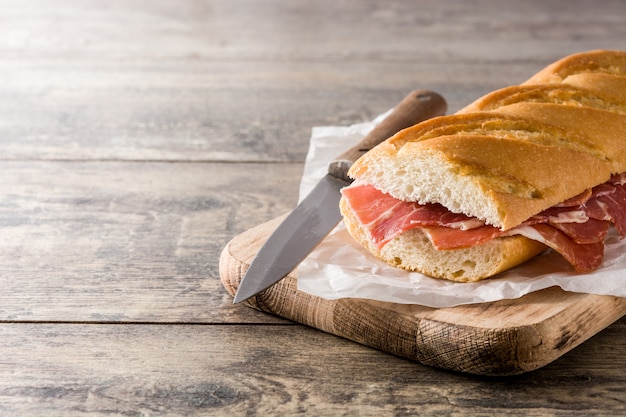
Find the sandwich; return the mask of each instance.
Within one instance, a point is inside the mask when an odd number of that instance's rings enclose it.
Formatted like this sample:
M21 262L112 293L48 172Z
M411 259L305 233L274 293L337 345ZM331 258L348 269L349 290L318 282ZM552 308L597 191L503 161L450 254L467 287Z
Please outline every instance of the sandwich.
M434 277L460 282L473 282L488 278L523 263L547 250L557 251L577 273L588 273L602 266L605 237L614 230L619 239L626 236L626 52L598 50L570 55L548 66L520 85L507 87L485 95L454 114L437 117L401 131L365 154L353 164L348 174L355 182L342 190L340 206L345 226L352 237L376 257L394 266Z

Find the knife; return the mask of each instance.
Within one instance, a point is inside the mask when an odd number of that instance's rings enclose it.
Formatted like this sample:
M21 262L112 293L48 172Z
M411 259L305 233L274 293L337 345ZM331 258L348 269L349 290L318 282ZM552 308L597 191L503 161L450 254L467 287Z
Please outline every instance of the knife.
M263 291L279 281L297 267L330 232L341 220L339 205L341 195L340 190L352 182L347 173L350 167L357 159L376 145L403 129L433 117L445 114L447 107L446 101L437 93L425 90L415 90L408 94L365 138L331 162L328 167L328 172L301 202L283 221L264 244L253 260L240 283L234 298L234 303L239 303Z

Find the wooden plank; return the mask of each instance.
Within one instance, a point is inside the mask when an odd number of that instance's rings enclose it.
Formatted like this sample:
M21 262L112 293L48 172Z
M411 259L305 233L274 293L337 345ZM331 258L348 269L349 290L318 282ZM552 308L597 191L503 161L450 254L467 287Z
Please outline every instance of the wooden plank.
M594 342L582 346L556 362L530 375L509 379L490 379L447 373L392 356L301 326L123 325L41 324L0 324L0 411L3 415L90 416L128 415L305 415L328 416L444 415L467 416L501 415L520 416L566 416L621 415L626 409L624 400L625 364L624 346L614 342L622 339L626 331L625 322L594 337Z
M285 0L267 0L257 3L189 0L178 2L136 0L111 7L96 1L3 2L0 30L0 70L3 82L0 86L0 143L3 159L209 160L302 161L312 125L347 124L368 120L397 102L412 88L431 88L443 93L453 111L492 89L521 82L545 64L578 49L622 47L624 4L604 1L591 19L583 2L563 8L541 1L521 4L510 0L505 7L492 7L490 2L473 3L428 1L418 16L410 2L388 2L382 7L377 1L324 2L303 12ZM552 18L537 21L541 13Z
M566 292L556 287L532 293L518 299L437 309L414 305L408 305L357 299L326 300L297 290L297 276L295 271L278 283L245 302L250 306L381 350L426 364L452 370L482 375L512 375L532 371L548 364L580 344L626 314L626 298ZM282 219L280 217L234 237L223 251L220 261L220 274L225 288L234 295L241 279L258 250Z
M258 218L271 218L294 207L301 169L300 164L236 164L1 161L0 166L0 292L0 320L84 321L243 322L278 322L274 318L236 307L220 284L218 273L218 260L221 250L232 236L254 225Z
M498 7L485 0L470 3L459 1L442 3L436 0L423 1L418 11L411 2L401 1L378 2L374 0L322 1L308 7L293 5L290 0L268 0L253 2L243 0L221 1L182 0L177 2L142 0L118 3L115 8L95 0L78 2L55 0L41 2L3 0L0 4L3 14L2 28L10 35L0 46L1 55L12 58L17 54L31 58L72 57L79 51L81 56L89 58L130 59L146 57L153 59L190 58L243 59L262 56L269 60L306 60L317 63L320 58L338 60L436 60L447 63L451 57L468 61L534 60L555 58L554 53L566 55L575 50L595 48L598 44L608 48L622 48L624 5L618 1L598 3L590 17L588 4L577 2L564 9L560 3L531 0L523 3L507 0Z
M443 92L453 110L491 89L520 81L545 64L575 50L602 47L623 48L625 4L614 0L588 6L585 2L531 1L422 2L358 0L295 2L288 0L139 0L104 2L97 0L0 0L0 148L0 286L0 415L327 415L564 416L623 415L625 411L624 318L550 365L529 374L507 379L484 379L435 370L231 303L218 280L217 256L232 236L287 211L294 201L311 126L351 123L368 120L418 86ZM248 164L168 164L153 161L253 161ZM229 325L136 325L132 322L216 323ZM92 321L96 325L31 322L56 320L66 322Z
M156 62L147 60L103 62L95 59L78 62L69 67L48 59L36 64L20 61L0 62L0 71L5 82L0 87L0 114L4 115L0 128L0 144L3 150L2 159L61 159L208 161L303 161L307 151L312 127L322 125L346 125L370 120L394 105L414 88L430 88L444 93L452 109L459 108L492 89L522 81L535 70L532 65L491 65L479 64L475 66L419 63L409 72L398 63L372 62L354 72L352 63L320 63L312 73L308 62L278 62L254 61L242 66L239 62L188 61ZM494 72L488 83L482 81L484 72ZM389 76L379 81L381 72Z

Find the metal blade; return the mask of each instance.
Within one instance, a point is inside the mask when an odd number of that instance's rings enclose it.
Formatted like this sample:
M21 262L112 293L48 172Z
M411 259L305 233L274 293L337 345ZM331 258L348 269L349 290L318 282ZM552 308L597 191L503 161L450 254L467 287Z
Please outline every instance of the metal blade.
M339 210L340 192L348 183L327 174L298 206L293 210L268 239L254 259L239 285L237 292L234 298L234 303L239 303L269 287L283 278L293 270L328 234L341 221L341 215Z

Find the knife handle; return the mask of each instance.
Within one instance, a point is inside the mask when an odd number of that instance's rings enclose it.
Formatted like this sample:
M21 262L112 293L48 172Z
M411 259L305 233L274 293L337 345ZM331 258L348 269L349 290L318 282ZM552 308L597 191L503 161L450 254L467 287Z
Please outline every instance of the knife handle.
M447 107L445 99L440 95L434 92L426 90L415 90L410 93L395 107L391 113L357 144L343 153L328 165L328 172L332 176L350 183L352 179L348 177L347 173L352 164L360 157L377 145L401 130L428 119L445 114Z

